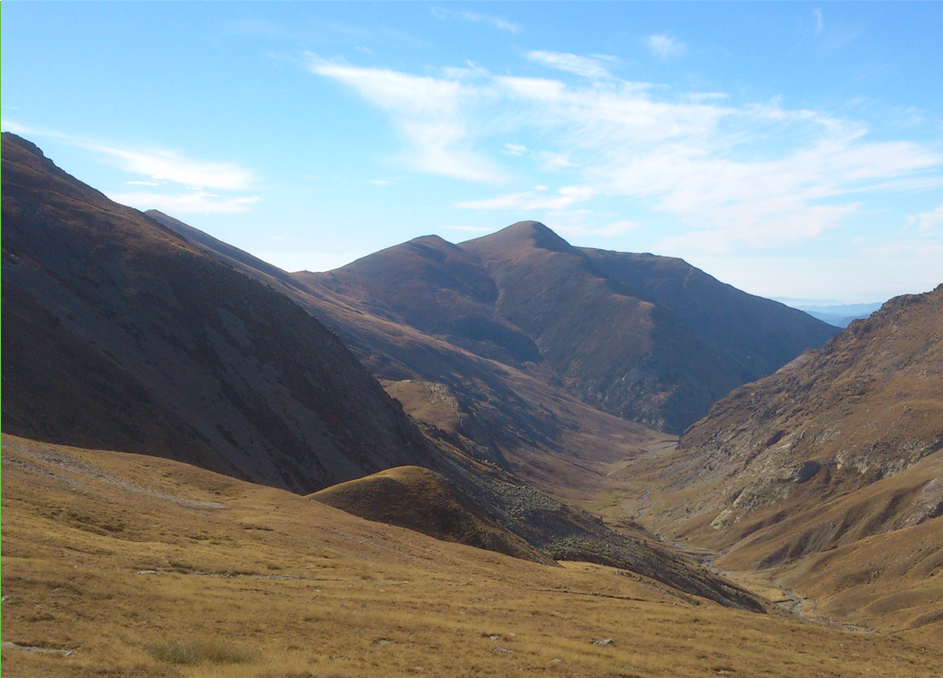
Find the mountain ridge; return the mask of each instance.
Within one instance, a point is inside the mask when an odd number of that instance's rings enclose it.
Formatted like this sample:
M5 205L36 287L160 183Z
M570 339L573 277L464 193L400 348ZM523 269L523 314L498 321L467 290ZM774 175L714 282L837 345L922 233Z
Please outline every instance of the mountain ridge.
M232 248L224 248L227 259L217 259L203 248L221 245L206 238L199 248L177 233L181 223L166 225L135 210L117 204L51 165L33 146L4 133L2 165L3 195L3 418L4 432L52 443L167 457L235 477L304 494L396 467L420 466L447 478L468 515L489 515L496 521L480 544L498 550L521 540L530 546L516 552L544 561L563 558L599 562L648 575L672 587L734 607L759 611L763 607L751 594L698 567L674 549L608 530L599 520L538 491L432 427L422 431L338 338L291 296L293 288ZM254 270L260 278L245 275L240 268Z
M299 272L293 275L313 289L341 294L363 309L409 325L476 354L534 373L543 368L543 380L560 385L593 407L676 434L705 414L712 403L743 382L768 375L809 347L820 346L838 330L788 307L741 292L676 259L573 247L542 223L524 220L492 234L454 245L436 236L426 236L383 250L328 273ZM722 317L713 320L714 308Z

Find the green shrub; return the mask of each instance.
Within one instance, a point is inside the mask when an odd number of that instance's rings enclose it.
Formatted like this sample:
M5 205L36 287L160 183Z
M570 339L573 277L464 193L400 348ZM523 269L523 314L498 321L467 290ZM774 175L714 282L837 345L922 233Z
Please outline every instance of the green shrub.
M161 661L186 666L201 664L238 664L250 662L250 654L234 648L229 644L217 641L196 640L198 641L175 641L150 646L148 650L152 656Z

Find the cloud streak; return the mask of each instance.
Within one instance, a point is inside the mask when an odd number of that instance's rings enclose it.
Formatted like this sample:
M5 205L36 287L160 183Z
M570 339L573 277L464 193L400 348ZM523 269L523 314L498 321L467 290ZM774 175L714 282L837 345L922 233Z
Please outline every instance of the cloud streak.
M682 57L686 53L687 49L685 44L677 41L665 34L655 34L647 37L646 42L650 50L658 57L663 60Z
M107 194L110 200L142 210L155 209L171 214L227 214L244 213L261 200L260 196L224 197L201 190L166 194L143 192L116 192Z
M529 60L547 67L567 72L590 79L603 79L611 76L607 63L598 58L580 56L564 53L541 51L532 51L525 54Z
M148 176L157 181L169 181L183 185L234 191L250 189L255 183L256 179L253 173L234 163L208 162L190 159L175 151L162 151L142 152L97 144L77 143L75 144L103 155L113 160L120 168L133 173Z
M498 17L481 14L469 11L460 11L437 8L432 8L431 12L436 19L456 18L467 22L476 23L484 23L503 31L513 34L517 34L521 29L519 25L510 22Z
M387 69L363 68L331 62L306 54L308 69L314 74L338 81L390 115L394 126L410 145L405 162L419 171L477 182L499 182L506 176L495 163L473 150L471 142L475 135L473 120L468 117L467 111L480 106L483 100L493 98L487 88L465 83L458 79L464 71L454 72L457 76L450 78L411 75Z
M115 145L92 142L61 132L35 129L12 121L3 120L3 130L27 136L52 138L71 146L87 150L103 158L109 163L127 172L148 177L151 181L139 180L125 180L124 185L157 187L165 183L175 184L186 189L168 193L138 191L105 193L114 201L141 209L159 209L173 214L194 213L239 213L247 211L260 200L260 196L232 195L251 189L258 181L254 173L232 162L209 162L190 158L177 151L146 151L122 148ZM210 190L219 190L229 192L228 196L220 196Z
M150 177L154 182L167 181L194 187L236 191L250 189L258 181L254 173L232 162L210 162L192 159L177 151L167 150L147 151L123 148L114 145L91 142L62 132L37 129L22 125L14 121L2 120L3 130L23 135L53 138L75 147L86 149L106 158L111 163L126 171Z
M920 213L915 216L910 218L910 222L917 224L920 233L925 233L943 226L943 204L941 206L932 211L924 213Z

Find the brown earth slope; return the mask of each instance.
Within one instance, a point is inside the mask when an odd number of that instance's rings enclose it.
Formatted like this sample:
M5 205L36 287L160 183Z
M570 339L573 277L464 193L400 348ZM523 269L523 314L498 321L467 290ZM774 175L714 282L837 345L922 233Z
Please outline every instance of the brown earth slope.
M758 510L817 501L856 489L905 470L943 447L943 285L930 293L893 298L868 319L856 321L818 352L809 352L770 377L735 391L713 408L710 415L687 430L679 442L679 451L687 460L678 470L677 486L698 485L717 480L723 496L722 512L713 519L718 529L742 522ZM875 528L889 527L896 519L917 523L942 509L935 504L914 506L902 501L898 511L891 511Z
M392 468L360 479L335 485L310 495L310 498L368 520L372 520L413 530L441 540L460 543L546 564L554 562L502 527L495 518L484 511L444 476L428 469L414 466Z

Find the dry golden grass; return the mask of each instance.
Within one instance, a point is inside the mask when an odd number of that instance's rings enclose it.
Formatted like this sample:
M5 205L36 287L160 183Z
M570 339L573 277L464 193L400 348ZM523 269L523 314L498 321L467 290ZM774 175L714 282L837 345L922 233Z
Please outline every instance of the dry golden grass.
M407 379L398 381L380 380L381 384L388 394L395 398L402 404L405 411L419 421L433 425L453 435L458 432L462 423L462 414L457 400L446 386L418 379Z
M856 633L806 622L783 613L751 614L675 596L669 590L607 568L585 564L548 567L433 539L405 530L363 520L286 492L250 485L177 463L133 455L55 447L3 436L3 641L21 646L71 650L71 655L39 653L3 646L3 667L9 676L153 676L261 678L407 676L751 676L938 676L943 660L937 648L902 638Z

